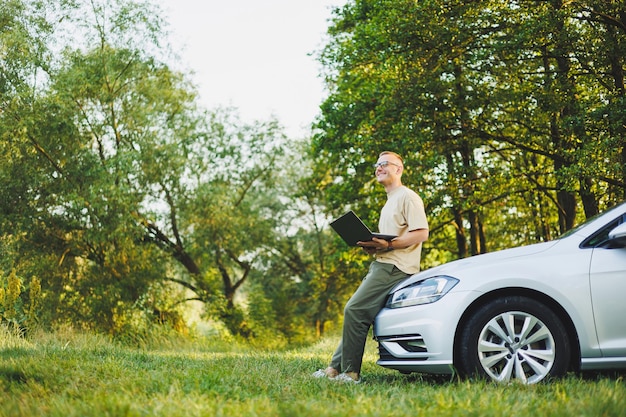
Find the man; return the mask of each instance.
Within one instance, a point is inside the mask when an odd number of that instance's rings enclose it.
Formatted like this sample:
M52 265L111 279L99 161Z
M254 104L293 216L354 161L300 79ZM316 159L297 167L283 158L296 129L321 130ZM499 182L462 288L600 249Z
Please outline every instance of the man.
M314 373L314 377L326 377L343 382L359 383L362 360L369 329L376 315L384 305L388 292L398 283L410 275L419 272L422 243L427 240L429 233L423 202L417 194L402 184L403 160L400 155L386 150L380 154L377 163L374 164L376 180L384 187L387 194L387 201L382 209L379 221L379 233L399 236L390 241L375 238L371 241L357 243L368 253L375 256L367 274L358 288L345 306L342 338L327 368Z

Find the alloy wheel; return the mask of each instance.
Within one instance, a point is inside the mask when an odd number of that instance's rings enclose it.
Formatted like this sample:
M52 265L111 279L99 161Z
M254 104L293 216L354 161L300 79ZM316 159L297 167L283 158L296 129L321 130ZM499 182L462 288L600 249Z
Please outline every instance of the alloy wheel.
M507 382L514 380L529 384L537 382L545 378L549 373L554 363L556 354L554 337L547 326L534 316L528 313L519 311L503 312L494 317L483 327L478 339L478 359L484 371L494 380L501 382Z

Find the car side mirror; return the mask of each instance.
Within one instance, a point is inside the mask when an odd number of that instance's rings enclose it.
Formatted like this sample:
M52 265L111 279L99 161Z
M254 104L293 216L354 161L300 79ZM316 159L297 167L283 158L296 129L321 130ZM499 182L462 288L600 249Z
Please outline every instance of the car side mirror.
M608 235L609 241L612 247L616 248L621 247L621 248L626 247L626 223L622 223L610 231Z

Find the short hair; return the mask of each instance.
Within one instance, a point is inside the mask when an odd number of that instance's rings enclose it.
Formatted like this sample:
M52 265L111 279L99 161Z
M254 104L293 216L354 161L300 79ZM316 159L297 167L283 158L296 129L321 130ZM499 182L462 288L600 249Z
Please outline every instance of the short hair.
M380 157L384 155L390 155L394 156L399 159L402 165L404 164L403 158L398 153L391 151L384 151L380 153L379 156Z

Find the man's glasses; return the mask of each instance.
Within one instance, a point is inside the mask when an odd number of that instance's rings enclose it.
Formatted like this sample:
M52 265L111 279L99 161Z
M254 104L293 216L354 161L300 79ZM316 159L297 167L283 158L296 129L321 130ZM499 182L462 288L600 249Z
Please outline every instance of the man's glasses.
M400 167L402 165L389 161L381 161L374 164L373 165L373 166L376 170L379 166L380 167L384 168L391 164L392 165Z

